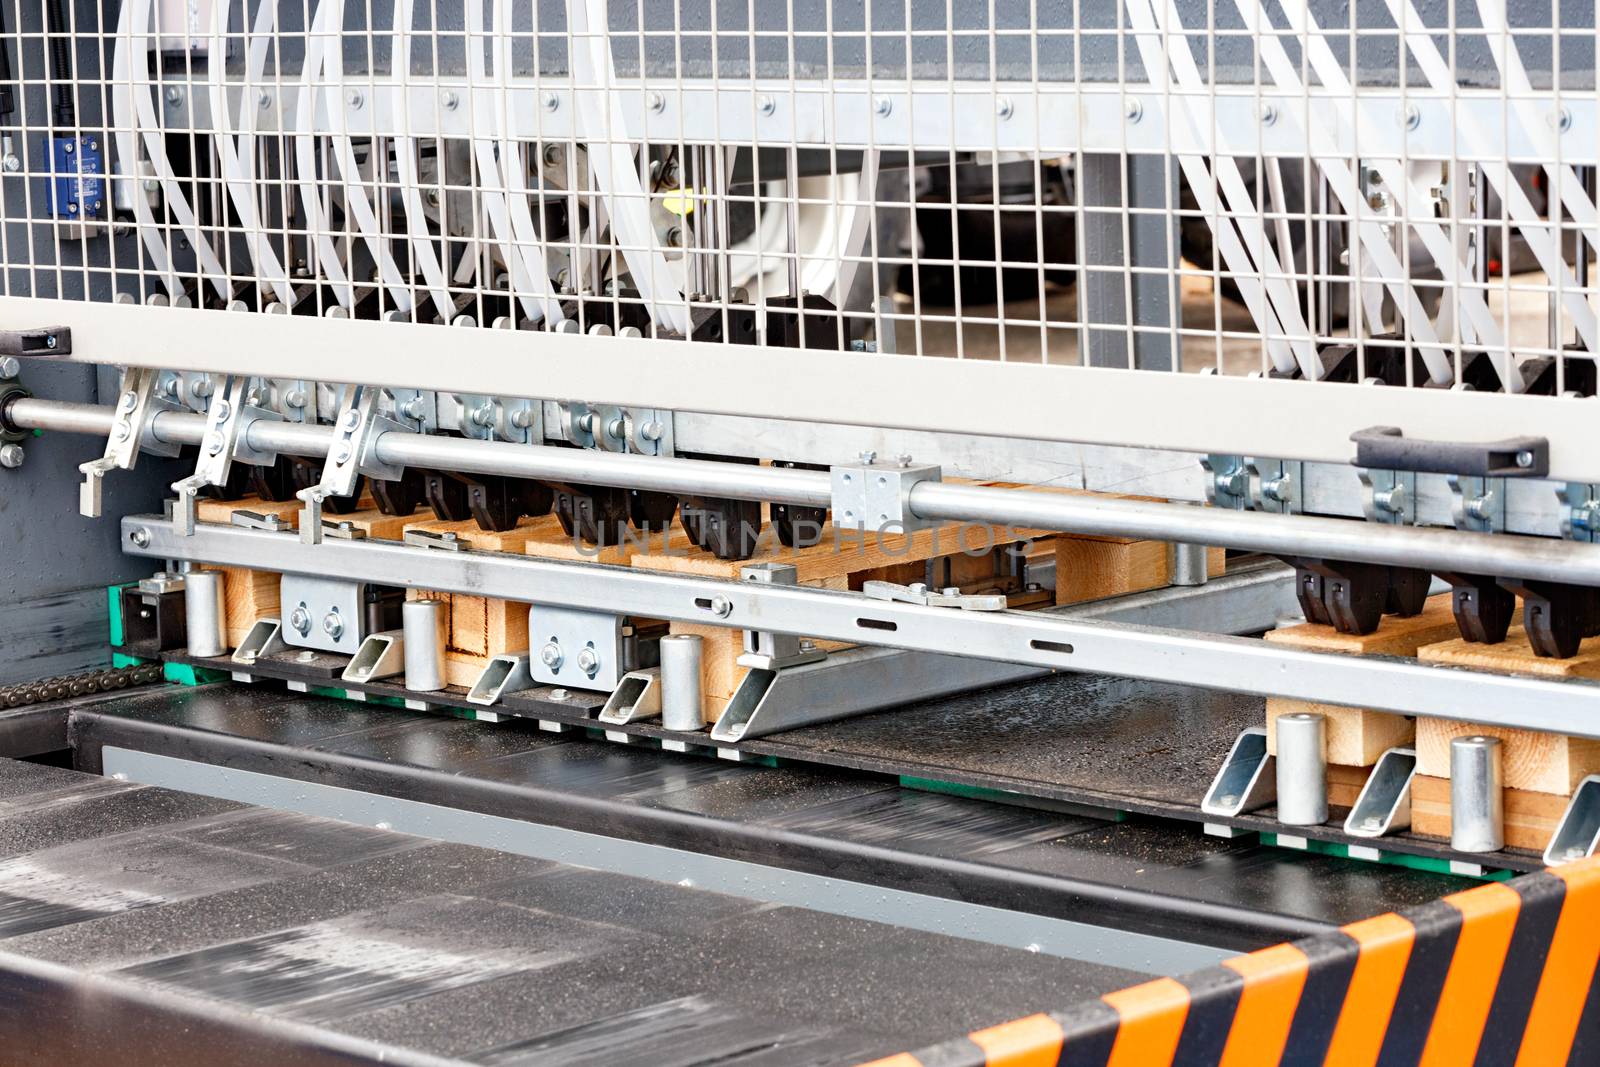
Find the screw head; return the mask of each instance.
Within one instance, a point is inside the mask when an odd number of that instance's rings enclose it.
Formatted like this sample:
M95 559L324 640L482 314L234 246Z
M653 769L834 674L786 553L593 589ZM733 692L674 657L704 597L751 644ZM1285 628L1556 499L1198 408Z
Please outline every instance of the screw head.
M306 406L307 402L307 396L304 390L296 389L287 393L285 397L285 403L289 406L295 408L302 408Z
M760 115L768 117L772 116L776 110L776 102L771 96L764 94L757 97L757 108Z
M361 415L358 410L352 409L345 412L340 421L340 426L343 431L351 432L358 428L361 422Z
M665 110L665 98L660 92L651 91L646 94L645 102L648 109L651 113L659 114Z
M594 648L587 646L580 650L576 658L576 666L592 679L598 672L601 665L600 656Z
M8 356L4 357L0 357L0 378L15 378L20 375L21 365L19 360L14 357Z
M360 110L364 106L365 100L364 95L359 89L350 89L346 95L346 100L349 107L353 110Z
M563 651L558 643L552 641L545 644L540 651L540 661L548 669L552 671L558 671L564 662L564 655Z
M654 442L660 440L664 433L664 426L661 421L652 419L644 424L640 431L641 435L645 440Z
M1136 98L1129 98L1125 103L1124 112L1126 120L1131 124L1137 124L1142 120L1144 109L1141 101Z
M322 622L322 629L330 638L337 640L341 637L345 629L343 621L336 609L326 614Z
M310 632L311 620L305 605L301 604L292 611L289 620L289 626L302 636L306 635Z
M1517 453L1515 459L1516 464L1519 468L1526 469L1533 467L1535 457L1531 451L1523 450Z
M709 606L709 610L718 617L726 617L730 615L733 609L732 603L726 596L717 596L712 598Z
M560 106L560 98L555 92L547 92L544 96L542 102L544 109L548 112L554 112L558 110Z
M1275 124L1279 116L1278 108L1273 103L1263 103L1260 110L1260 120L1263 126L1271 126Z
M459 106L460 100L459 96L456 92L446 90L441 97L441 103L444 110L454 112Z
M0 163L0 164L6 172L15 173L21 169L21 162L19 157L14 153L6 153Z
M875 103L875 111L878 116L883 117L887 117L893 112L893 102L892 98L886 97L879 97Z
M167 88L165 92L164 97L168 105L172 106L176 106L182 103L184 96L183 91L175 85Z
M1415 104L1408 104L1402 115L1402 122L1407 131L1414 131L1419 128L1422 120L1422 114L1420 108Z
M526 429L530 427L532 422L532 414L530 410L526 408L519 408L512 411L509 416L511 424L518 429Z
M25 460L25 452L21 445L14 443L10 443L0 446L0 467L11 469L19 468Z
M489 427L494 422L494 410L491 403L485 402L472 413L472 421L480 427Z
M151 535L149 529L144 527L138 527L130 532L130 539L131 543L140 548L147 548L151 542Z
M206 449L208 454L214 456L219 455L223 450L225 446L225 440L222 434L214 431L206 436Z
M1014 115L1014 106L1012 100L1007 97L1000 97L996 103L996 116L1001 121L1007 121Z

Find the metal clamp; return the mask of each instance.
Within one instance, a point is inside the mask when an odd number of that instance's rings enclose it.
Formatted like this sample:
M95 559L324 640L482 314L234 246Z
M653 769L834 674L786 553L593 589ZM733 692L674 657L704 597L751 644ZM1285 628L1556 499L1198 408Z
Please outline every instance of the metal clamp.
M908 501L912 490L919 483L942 481L942 469L936 465L913 466L909 456L901 457L896 466L876 464L876 453L865 452L860 466L840 466L831 468L831 519L837 529L908 532L929 527L934 524L918 518Z
M244 509L235 509L230 515L230 523L241 528L263 530L271 532L282 532L292 527L278 514L262 513Z
M323 536L347 540L364 540L367 536L367 531L355 526L353 522L347 519L323 519Z
M826 659L827 653L793 635L746 629L744 633L743 644L744 651L737 663L747 667L773 670ZM741 568L741 581L792 587L798 586L798 571L793 564L768 562L747 565Z
M464 551L467 547L466 542L460 539L454 531L437 532L411 529L403 531L403 543L415 547L454 552Z
M1302 461L1251 457L1244 460L1249 476L1249 505L1252 510L1270 513L1291 514L1300 510L1304 487L1303 482L1304 465Z
M207 425L201 440L200 453L194 474L173 484L178 496L175 516L180 534L191 537L194 533L198 492L205 487L225 485L230 472L237 440L246 421L243 416L248 379L238 376L230 376L224 380L223 389L212 392L207 411Z
M327 460L319 484L300 491L297 495L305 504L300 523L301 541L310 544L320 543L323 532L322 510L325 500L335 496L348 496L354 493L359 475L363 474L383 480L398 480L404 473L402 469L377 461L374 445L379 434L392 430L405 431L403 424L376 413L376 405L381 389L372 386L348 385L341 390L340 408Z
M1205 488L1207 501L1213 506L1235 510L1249 510L1252 502L1250 468L1246 459L1239 455L1209 454L1201 459L1201 464L1207 475Z
M947 587L941 590L932 590L922 582L905 585L881 581L869 581L864 583L862 591L869 598L935 607L977 611L1004 611L1008 601L1004 594L965 594L957 587Z
M156 440L150 428L156 413L166 410L176 410L178 406L156 395L160 372L147 368L128 368L122 372L114 421L103 456L79 466L85 478L80 488L80 515L93 518L101 517L103 504L103 478L112 469L132 470L142 449L147 449L154 454L169 457L179 455L179 446Z
M1505 528L1507 494L1504 478L1452 475L1446 478L1452 494L1452 514L1456 528L1460 530L1487 533L1499 532Z

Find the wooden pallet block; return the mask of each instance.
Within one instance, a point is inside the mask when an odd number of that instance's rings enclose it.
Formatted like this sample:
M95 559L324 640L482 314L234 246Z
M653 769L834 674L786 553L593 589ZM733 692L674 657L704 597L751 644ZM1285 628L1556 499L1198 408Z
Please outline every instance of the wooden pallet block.
M249 511L257 514L278 516L290 529L297 529L299 516L304 504L298 500L276 502L259 500L256 496L231 500L203 499L197 500L196 515L197 521L228 525L232 524L232 516L235 511Z
M258 571L243 568L207 566L202 569L219 571L223 576L224 593L225 641L230 648L238 648L256 621L262 618L279 617L281 610L281 574L276 572Z
M1056 579L1055 603L1061 606L1162 588L1171 584L1170 543L1162 541L1059 536L1055 539ZM1207 548L1207 574L1213 578L1225 571L1226 553L1223 548Z
M1457 633L1448 593L1431 597L1420 614L1409 619L1386 615L1375 632L1365 635L1343 634L1326 624L1302 623L1267 632L1265 639L1270 642L1309 651L1402 656L1415 656L1420 648ZM1276 718L1284 713L1321 713L1327 721L1328 763L1365 767L1372 766L1387 748L1411 744L1416 733L1412 718L1397 714L1274 697L1265 701L1269 752L1276 753Z
M1422 718L1417 723L1418 774L1449 778L1451 738L1473 734L1499 737L1502 741L1502 764L1507 788L1568 796L1579 781L1588 774L1600 772L1600 740L1437 718ZM1485 645L1457 639L1429 645L1418 651L1420 661L1493 670L1505 673L1525 673L1564 678L1600 678L1600 637L1584 640L1576 656L1563 660L1535 656L1525 632L1516 626L1501 644Z
M1507 846L1542 852L1548 845L1567 807L1568 797L1552 793L1510 788L1503 790L1504 838ZM1448 841L1451 831L1450 781L1446 778L1419 774L1412 779L1411 796L1412 811L1411 831L1419 835Z
M526 539L522 549L526 554L546 559L623 566L628 565L634 555L646 546L664 544L667 534L631 530L622 544L602 547L585 543L564 531L557 520ZM673 530L681 529L674 524Z
M343 514L325 513L324 521L347 522L368 539L398 541L403 540L403 532L407 525L416 521L415 515L407 516L389 515L382 512L374 506Z

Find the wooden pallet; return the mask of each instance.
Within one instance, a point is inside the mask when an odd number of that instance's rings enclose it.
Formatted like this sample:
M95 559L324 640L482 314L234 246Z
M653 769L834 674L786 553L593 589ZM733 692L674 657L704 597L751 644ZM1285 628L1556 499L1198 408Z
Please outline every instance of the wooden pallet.
M1374 632L1366 635L1341 634L1330 625L1303 623L1268 632L1264 639L1283 646L1321 652L1415 656L1421 648L1457 633L1448 593L1430 598L1421 614L1410 618L1386 616ZM1275 697L1266 700L1266 722L1269 752L1276 753L1276 719L1281 714L1307 712L1324 715L1327 726L1328 763L1370 768L1387 748L1411 744L1416 736L1413 720L1404 715Z

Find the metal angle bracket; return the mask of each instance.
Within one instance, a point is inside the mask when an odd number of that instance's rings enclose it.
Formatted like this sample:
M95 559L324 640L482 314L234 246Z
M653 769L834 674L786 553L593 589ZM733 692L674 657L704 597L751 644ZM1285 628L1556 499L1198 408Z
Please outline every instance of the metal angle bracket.
M282 639L281 621L277 618L261 618L254 623L231 657L232 662L252 667L258 659L286 651L288 647Z
M1397 747L1386 750L1376 762L1346 819L1344 829L1347 834L1358 837L1378 837L1410 827L1412 814L1411 793L1412 783L1416 773L1417 757L1414 748Z
M207 421L194 474L171 485L178 495L175 516L179 532L184 536L192 536L194 532L198 492L206 487L222 485L228 480L240 431L246 420L244 413L248 380L241 376L227 376L221 389L212 391L207 410Z
M637 662L630 662L630 627L624 615L535 604L529 611L530 642L538 644L538 652L531 667L533 680L538 684L604 690L612 690Z
M102 457L79 466L84 479L80 489L80 515L93 518L101 517L103 507L103 478L112 469L132 470L142 449L156 455L171 457L179 455L179 446L157 440L151 429L154 416L161 411L181 409L159 395L161 372L148 368L127 368L122 372L112 429Z
M459 552L465 551L467 544L453 531L438 532L423 530L404 530L403 535L403 543L410 546L440 551Z
M628 672L619 682L599 714L599 720L607 724L622 725L638 720L660 717L662 707L662 691L659 666Z
M404 639L402 630L392 630L368 635L364 640L341 674L341 680L358 683L364 683L400 675L404 669Z
M738 657L739 664L747 667L773 670L826 659L827 653L813 644L808 647L798 636L767 631L746 629L743 638L743 654ZM770 585L798 586L798 570L793 564L767 562L747 565L741 568L741 581Z
M532 684L529 654L525 652L496 655L486 665L467 695L467 700L471 703L482 706L491 706L498 702L504 695L530 688Z
M1600 842L1600 775L1589 775L1578 784L1543 857L1546 866L1557 866L1593 855Z
M1262 727L1251 727L1240 732L1201 803L1201 810L1204 814L1233 817L1265 807L1276 800L1275 758L1268 752L1266 730Z

